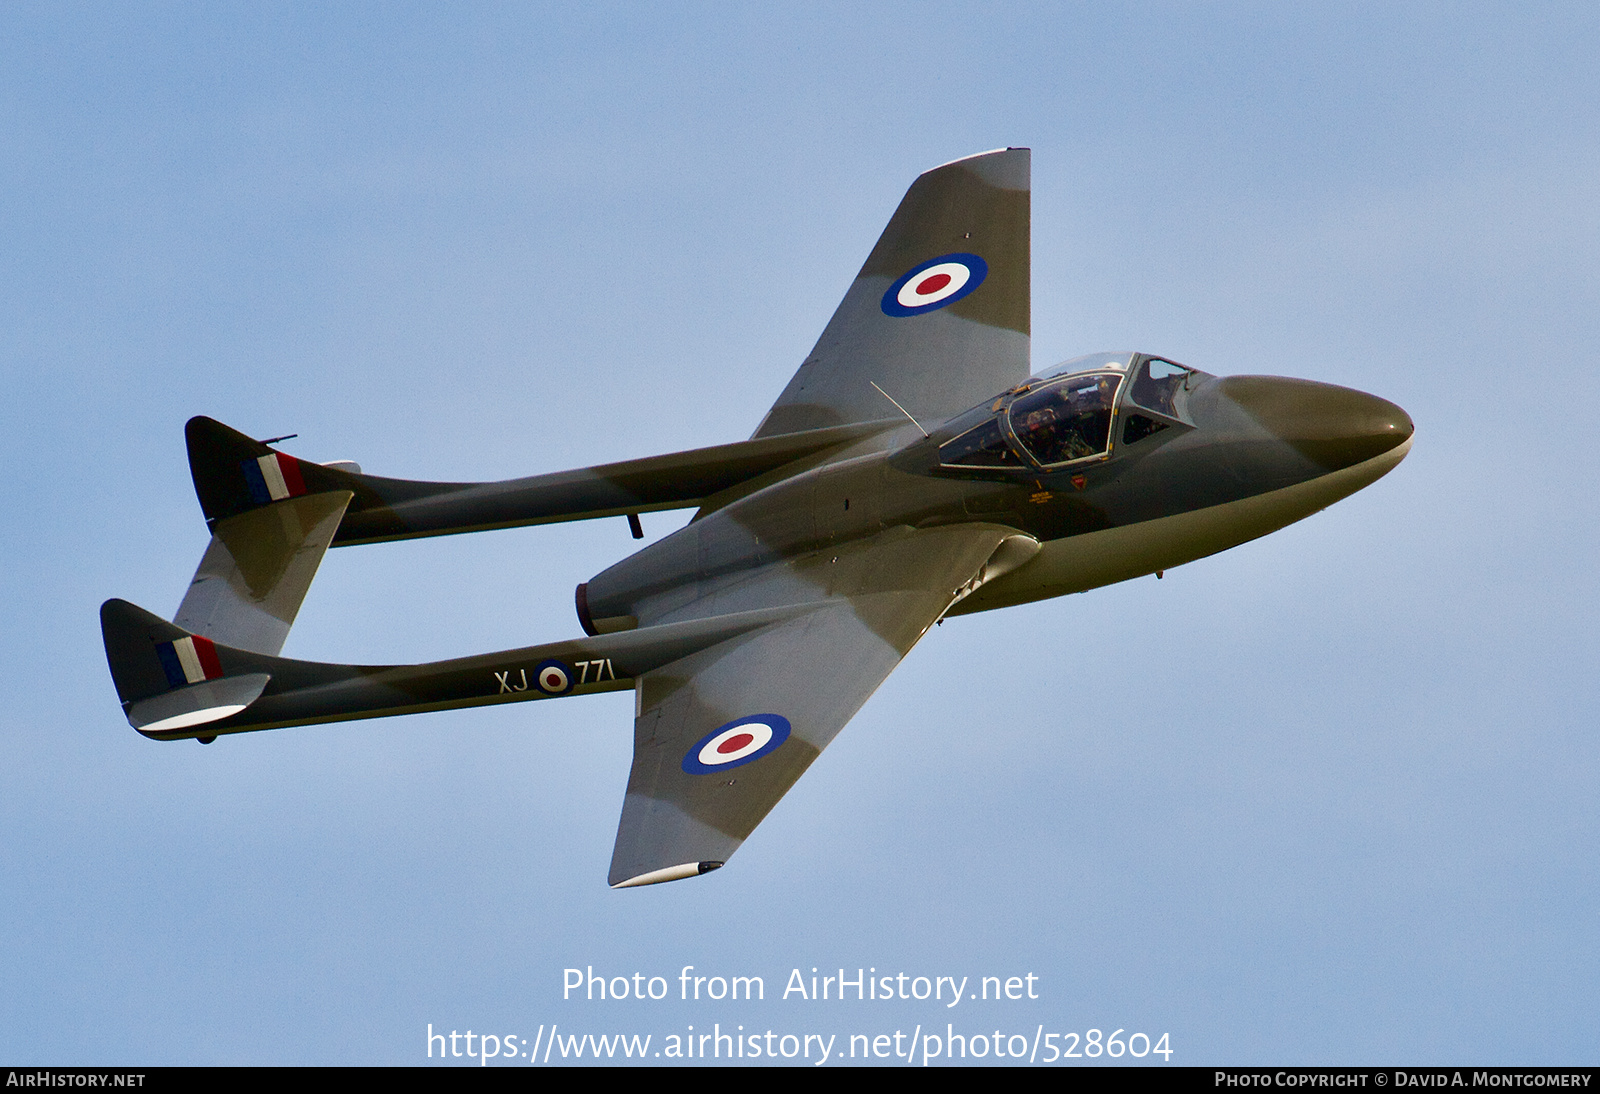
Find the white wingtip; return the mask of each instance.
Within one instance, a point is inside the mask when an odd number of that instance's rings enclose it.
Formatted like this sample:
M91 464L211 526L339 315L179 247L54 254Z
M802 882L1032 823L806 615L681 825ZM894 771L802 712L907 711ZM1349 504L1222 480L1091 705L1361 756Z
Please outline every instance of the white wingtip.
M724 864L718 862L690 862L647 872L611 885L615 889L656 884L700 875L719 868Z
M1024 150L1010 147L1001 147L957 158L938 165L927 172L936 171L952 165L1009 151Z

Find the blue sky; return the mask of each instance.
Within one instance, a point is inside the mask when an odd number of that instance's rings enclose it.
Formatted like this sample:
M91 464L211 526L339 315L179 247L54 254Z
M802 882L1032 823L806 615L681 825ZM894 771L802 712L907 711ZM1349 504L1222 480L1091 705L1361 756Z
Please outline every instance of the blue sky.
M1597 1005L1597 439L1588 397L1600 333L1599 15L1593 5L921 5L817 6L19 6L0 10L0 319L6 713L0 717L0 1061L24 1063L426 1063L426 1029L681 1034L687 1026L849 1034L932 1028L1170 1033L1174 1063L1592 1063ZM933 164L1005 144L1033 147L1034 366L1101 349L1144 348L1216 373L1278 373L1359 387L1399 402L1418 424L1414 452L1389 478L1296 527L1165 576L943 625L919 646L722 872L696 881L615 894L603 884L630 751L631 699L621 696L246 735L206 747L146 742L123 723L105 667L95 609L110 596L173 612L207 540L184 461L182 422L203 412L311 459L353 458L378 475L465 480L514 476L745 438L802 359L911 179ZM284 652L311 660L425 661L574 635L571 588L633 549L621 519L332 552ZM1000 1003L809 1004L776 998L793 968L1038 978L1040 1000ZM770 997L753 1005L562 1001L563 968L762 976ZM653 538L684 517L646 517Z

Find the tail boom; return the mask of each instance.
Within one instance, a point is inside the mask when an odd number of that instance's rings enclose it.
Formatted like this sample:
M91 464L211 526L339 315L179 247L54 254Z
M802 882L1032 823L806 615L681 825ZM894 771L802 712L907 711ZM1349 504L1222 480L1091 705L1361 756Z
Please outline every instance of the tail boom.
M193 482L204 514L214 531L219 523L266 506L307 496L350 492L351 498L330 543L335 547L696 507L707 499L800 460L815 459L901 424L890 420L850 424L512 480L477 483L428 482L377 477L291 457L209 418L196 416L187 423L186 434Z
M639 675L736 636L795 616L795 609L758 611L415 665L367 666L301 661L258 654L208 642L125 601L110 600L101 609L102 630L112 675L130 725L152 739L210 738L221 734L628 690ZM168 667L175 657L202 665L197 671L174 674Z

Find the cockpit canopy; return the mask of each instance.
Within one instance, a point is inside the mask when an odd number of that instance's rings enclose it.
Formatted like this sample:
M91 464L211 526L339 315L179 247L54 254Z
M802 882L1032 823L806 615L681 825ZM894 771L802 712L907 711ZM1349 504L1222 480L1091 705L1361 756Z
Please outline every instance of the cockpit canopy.
M1136 353L1100 353L1072 359L1042 372L987 405L975 408L949 425L957 435L939 448L941 465L974 468L1054 470L1071 465L1111 458L1118 416L1124 420L1120 444L1133 444L1186 419L1182 401L1198 371L1163 359Z
M1105 352L1085 355L1069 359L1033 375L1024 386L1032 385L1062 376L1102 370L1127 371L1131 363L1136 362L1140 355L1132 352Z
M1093 372L1073 375L1059 382L1045 383L1012 400L1007 417L1012 433L1028 455L1040 466L1052 466L1106 454L1110 447L1110 431L1117 395L1124 379L1121 374L1112 372Z

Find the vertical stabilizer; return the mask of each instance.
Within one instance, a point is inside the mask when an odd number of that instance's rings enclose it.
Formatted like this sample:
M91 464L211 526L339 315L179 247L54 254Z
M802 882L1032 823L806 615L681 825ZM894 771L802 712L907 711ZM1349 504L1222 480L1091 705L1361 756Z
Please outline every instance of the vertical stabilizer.
M213 536L173 621L178 627L228 647L274 656L280 652L311 583L354 495L348 484L360 481L360 476L297 459L206 417L195 417L186 426L186 441L196 493Z

